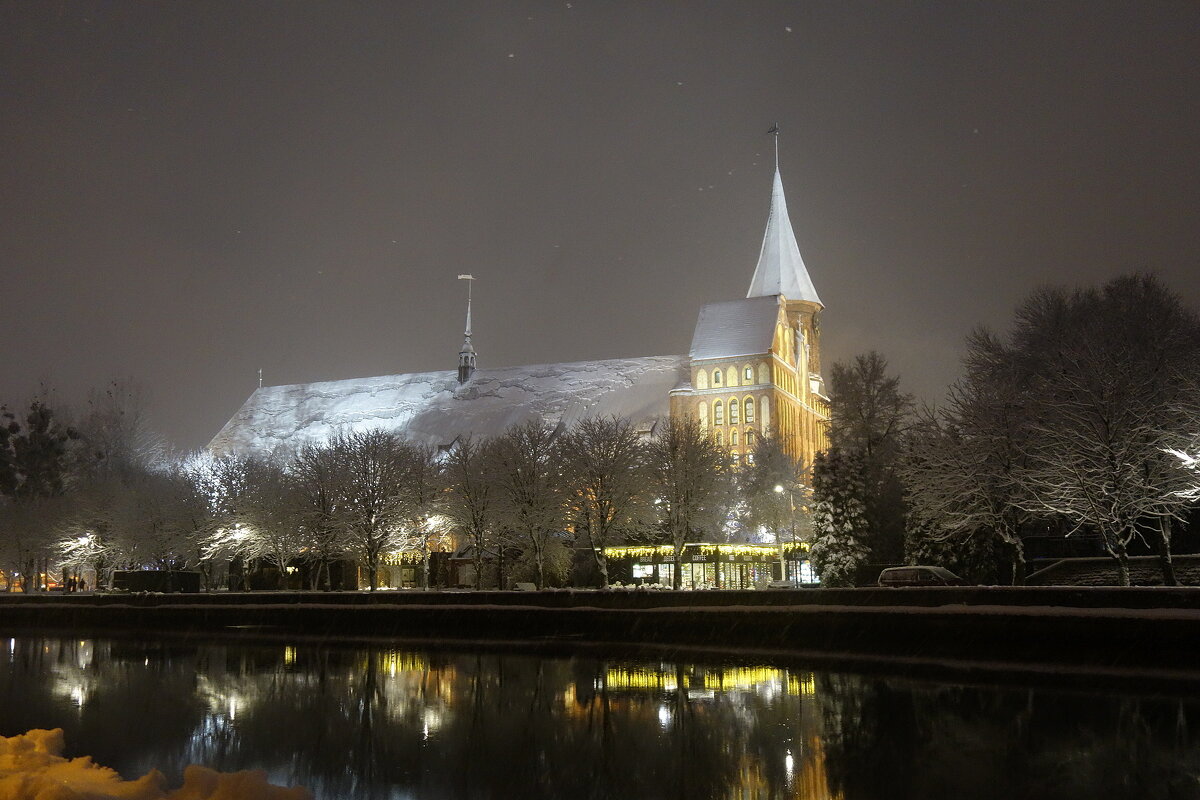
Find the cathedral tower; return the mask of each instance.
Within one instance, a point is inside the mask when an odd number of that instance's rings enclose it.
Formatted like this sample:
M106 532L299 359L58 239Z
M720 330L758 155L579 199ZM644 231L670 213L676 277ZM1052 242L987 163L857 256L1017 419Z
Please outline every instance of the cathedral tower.
M811 463L815 454L826 448L829 407L821 374L819 323L823 306L802 259L788 215L777 155L768 220L759 257L746 299L707 304L700 311L691 346L691 384L672 393L672 414L692 414L737 461L752 453L758 436L780 435L789 454Z

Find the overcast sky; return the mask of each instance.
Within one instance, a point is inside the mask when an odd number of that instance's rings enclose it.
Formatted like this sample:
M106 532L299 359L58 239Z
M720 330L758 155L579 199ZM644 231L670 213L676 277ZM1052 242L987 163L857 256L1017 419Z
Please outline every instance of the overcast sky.
M756 260L769 204L771 123L780 123L784 185L800 249L823 301L825 362L877 348L919 397L936 402L956 375L963 336L976 324L1005 327L1019 301L1038 285L1096 283L1133 270L1154 270L1190 304L1200 307L1200 4L1193 2L613 2L55 2L0 2L0 402L22 406L45 379L67 403L121 375L149 387L153 423L181 448L205 445L256 386L259 367L268 385L455 368L463 321L463 271L476 275L474 321L480 367L686 352L700 305L745 296Z

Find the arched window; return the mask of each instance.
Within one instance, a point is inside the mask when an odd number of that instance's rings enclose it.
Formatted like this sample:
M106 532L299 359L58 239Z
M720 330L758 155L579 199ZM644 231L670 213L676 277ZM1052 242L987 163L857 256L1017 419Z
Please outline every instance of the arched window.
M701 401L698 406L698 415L700 427L702 431L708 429L709 419L709 411L707 402Z
M730 446L738 446L738 431L739 430L735 429L730 432Z
M724 424L724 403L719 400L713 402L713 421L714 425L720 425Z
M770 380L768 365L764 363L760 363L758 369L758 384L768 384Z
M717 387L722 386L722 371L718 368L713 371L712 380L712 386Z
M754 422L754 400L751 396L744 399L744 421L749 424Z
M754 433L753 429L747 429L745 433L745 446L750 447L754 445Z
M747 463L754 464L754 456L753 452L746 452L746 459Z
M770 421L770 410L769 399L765 396L760 398L759 409L760 413L759 415L760 423L764 432L769 431Z
M735 366L732 365L728 367L726 375L726 385L732 387L738 385L738 372Z
M740 404L737 398L732 398L729 403L729 420L730 424L738 424L740 415L739 410Z
M708 376L706 370L699 370L696 377L696 388L702 390L708 388Z
M745 385L749 385L753 383L753 368L751 365L747 365L744 367L743 382Z
M716 444L719 446L723 446L724 442L723 433L720 431L716 431Z

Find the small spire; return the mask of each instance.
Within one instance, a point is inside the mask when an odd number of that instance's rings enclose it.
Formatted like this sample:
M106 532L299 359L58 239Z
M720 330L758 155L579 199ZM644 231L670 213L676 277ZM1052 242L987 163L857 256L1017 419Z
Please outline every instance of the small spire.
M464 336L464 342L459 354L458 379L460 384L467 382L474 373L476 366L476 354L472 342L471 307L473 275L467 274L460 274L457 279L468 281L468 298Z

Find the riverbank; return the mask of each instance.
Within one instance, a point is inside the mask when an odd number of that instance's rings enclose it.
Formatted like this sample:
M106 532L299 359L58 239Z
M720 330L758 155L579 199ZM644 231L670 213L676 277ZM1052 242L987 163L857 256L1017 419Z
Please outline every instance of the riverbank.
M220 593L189 595L9 595L0 597L0 631L54 630L101 633L114 631L261 634L332 638L352 636L399 639L506 640L628 644L805 653L897 662L996 665L1009 670L1035 664L1044 667L1200 677L1195 665L1194 643L1200 640L1200 589L978 588L815 590L765 592L399 592L353 593Z

